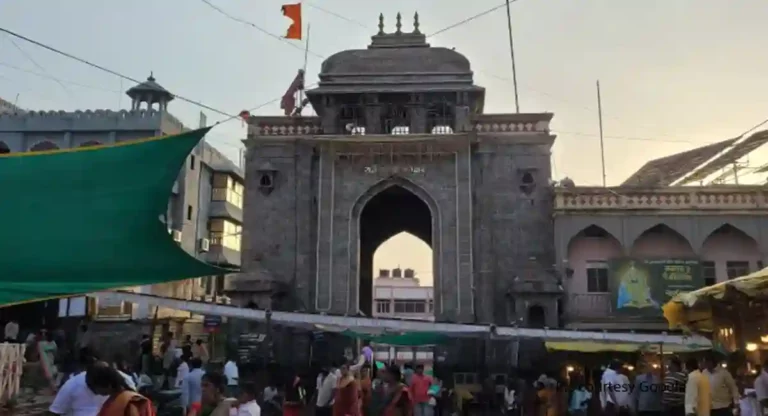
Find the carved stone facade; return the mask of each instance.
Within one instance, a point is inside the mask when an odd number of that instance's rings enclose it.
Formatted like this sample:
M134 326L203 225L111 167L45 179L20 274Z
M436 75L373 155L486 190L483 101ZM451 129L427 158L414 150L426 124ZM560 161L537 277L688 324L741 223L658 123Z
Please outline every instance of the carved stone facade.
M532 309L536 325L556 327L560 290L554 266L550 153L554 138L548 127L553 114L483 114L484 89L473 84L469 61L454 50L430 47L419 32L405 33L375 35L368 49L339 52L322 63L319 87L306 92L318 117L250 117L248 129L243 244L243 276L231 282L233 300L252 298L264 275L291 293L283 308L341 315L371 314L372 253L380 243L403 230L432 245L436 319L440 321L535 324L528 320ZM271 176L267 176L264 166L270 166Z
M762 268L768 258L768 189L762 186L719 186L650 188L624 187L607 188L585 187L559 187L555 189L555 244L557 263L564 278L564 285L568 291L564 306L565 321L570 326L585 328L667 329L662 319L650 319L628 322L612 317L613 307L608 293L597 293L587 288L585 267L616 257L661 258L697 258L702 262L705 276L709 284Z

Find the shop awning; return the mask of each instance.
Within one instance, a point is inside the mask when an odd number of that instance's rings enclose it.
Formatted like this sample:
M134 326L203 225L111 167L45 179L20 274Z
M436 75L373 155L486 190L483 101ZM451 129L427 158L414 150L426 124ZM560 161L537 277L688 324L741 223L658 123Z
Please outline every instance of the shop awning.
M670 328L686 328L694 331L709 332L713 331L717 326L714 321L713 306L728 301L730 296L733 302L733 295L737 294L748 299L759 299L764 300L768 298L768 267L757 272L731 280L719 283L691 292L680 294L663 306L664 315L669 324Z
M188 155L210 129L206 128L171 136L152 138L112 145L43 152L15 153L0 155L0 216L3 220L0 232L0 306L42 299L178 280L229 272L196 260L172 240L167 227L160 219L166 211L171 190Z
M546 342L546 349L553 351L568 351L589 353L608 352L646 352L670 354L674 354L707 350L713 349L711 344L700 344L693 342L680 344L674 343L661 345L657 344L633 343L606 343L585 341L583 342Z

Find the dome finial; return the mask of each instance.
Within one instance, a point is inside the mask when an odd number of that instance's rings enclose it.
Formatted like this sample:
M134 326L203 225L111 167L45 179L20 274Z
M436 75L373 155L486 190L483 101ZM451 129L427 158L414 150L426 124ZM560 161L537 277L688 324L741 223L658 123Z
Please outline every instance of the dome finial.
M384 17L383 13L380 13L379 18L379 22L378 26L379 30L378 35L383 35L385 34L384 29Z
M402 23L401 22L402 17L400 12L398 12L396 18L396 32L397 34L401 34Z
M419 29L420 24L419 21L419 16L418 12L415 12L414 17L414 22L413 27L414 25L414 29L413 33L418 34L420 34L421 33Z
M153 75L153 70L152 72L151 70L150 75L147 79L147 81L154 82L155 80L155 79Z

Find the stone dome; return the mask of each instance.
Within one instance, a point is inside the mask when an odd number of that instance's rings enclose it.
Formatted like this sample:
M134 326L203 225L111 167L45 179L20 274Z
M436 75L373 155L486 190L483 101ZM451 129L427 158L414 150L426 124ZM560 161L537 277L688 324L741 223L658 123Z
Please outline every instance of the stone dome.
M469 60L463 55L451 49L440 47L431 47L425 45L421 47L401 47L373 48L358 50L348 50L336 53L324 61L321 68L321 75L341 75L364 74L368 75L401 73L446 74L464 74L471 73Z

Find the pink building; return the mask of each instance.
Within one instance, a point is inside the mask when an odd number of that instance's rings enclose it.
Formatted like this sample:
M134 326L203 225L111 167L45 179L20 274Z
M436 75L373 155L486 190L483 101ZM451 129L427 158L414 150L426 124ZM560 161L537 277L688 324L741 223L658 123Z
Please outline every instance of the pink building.
M706 285L743 275L763 268L768 245L768 194L765 187L720 185L704 187L677 187L648 188L623 186L614 188L555 187L555 246L558 265L562 273L565 293L560 310L565 327L585 329L667 329L662 317L622 318L617 314L613 283L608 267L611 260L620 258L645 259L697 259Z

